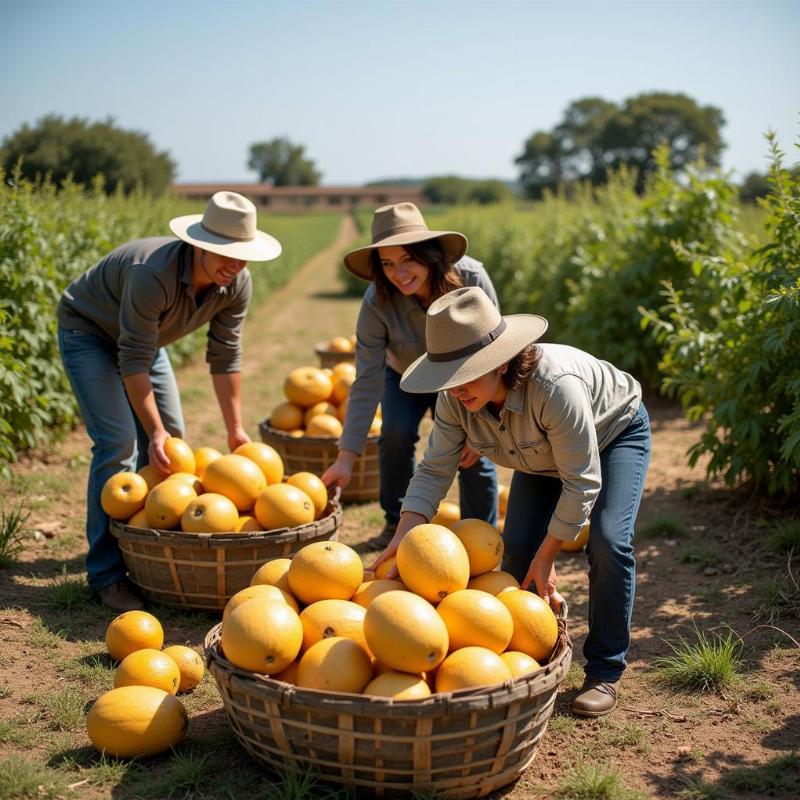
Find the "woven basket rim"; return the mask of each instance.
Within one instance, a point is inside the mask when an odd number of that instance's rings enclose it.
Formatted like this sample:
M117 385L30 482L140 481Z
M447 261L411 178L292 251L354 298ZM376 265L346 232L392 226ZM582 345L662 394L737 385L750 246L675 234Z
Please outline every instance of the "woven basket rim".
M437 716L451 708L469 708L475 711L494 708L500 704L527 699L531 696L528 685L533 681L541 682L544 677L548 685L539 688L539 692L551 683L556 686L566 673L572 657L572 643L567 630L566 604L563 604L563 613L558 616L558 638L550 661L535 671L495 685L463 689L455 692L436 693L424 698L399 701L383 697L302 688L237 667L220 653L222 623L213 626L206 635L204 642L205 659L208 669L217 678L215 669L220 669L241 684L247 685L274 700L297 707L319 708L340 713L358 714L371 711L385 714L394 710L399 713L407 712L416 716Z
M270 418L266 418L259 423L259 430L262 435L267 434L276 438L288 444L289 443L323 446L334 445L338 450L339 439L331 437L313 437L304 435L299 437L291 436L288 432L273 428L270 424ZM381 435L368 435L367 442L377 442Z
M337 529L341 526L342 508L340 501L329 500L325 515L318 520L292 528L283 528L266 531L211 533L195 533L180 531L132 527L118 520L112 520L110 526L111 533L119 539L153 543L158 542L167 545L179 544L183 546L189 546L194 543L206 548L231 544L246 546L266 541L280 544L303 541L326 533L330 528Z

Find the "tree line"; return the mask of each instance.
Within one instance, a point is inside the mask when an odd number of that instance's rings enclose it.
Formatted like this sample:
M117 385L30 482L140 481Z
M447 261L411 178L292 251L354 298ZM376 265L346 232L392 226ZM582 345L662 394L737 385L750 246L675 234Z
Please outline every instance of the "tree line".
M536 130L524 141L521 152L513 159L519 171L519 185L525 196L538 200L548 192L567 191L581 184L604 185L611 173L624 166L636 175L636 189L640 194L655 168L654 151L664 144L670 149L670 168L679 174L700 158L711 168L718 166L725 145L721 133L725 120L722 110L714 106L701 104L681 93L649 92L616 103L599 97L586 97L570 102L558 123L549 130ZM169 153L158 150L145 133L122 129L110 118L101 122L47 115L32 125L25 124L0 143L0 167L8 173L20 162L22 176L35 181L47 176L58 185L69 176L74 182L88 186L100 174L109 192L121 189L127 194L137 188L158 196L166 190L176 175L176 165ZM258 180L276 186L316 186L323 176L313 159L306 154L306 148L284 136L250 144L247 166L257 174ZM487 204L506 200L514 194L509 184L499 180L476 180L445 174L425 179L421 185L429 202L455 204ZM765 177L754 172L744 178L741 188L742 200L754 200L770 191Z

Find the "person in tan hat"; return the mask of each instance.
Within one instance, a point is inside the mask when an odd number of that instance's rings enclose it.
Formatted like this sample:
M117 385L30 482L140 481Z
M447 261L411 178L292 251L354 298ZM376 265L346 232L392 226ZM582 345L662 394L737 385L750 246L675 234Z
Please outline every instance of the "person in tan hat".
M650 455L650 427L639 383L630 375L585 352L569 346L537 342L548 327L543 317L525 314L502 317L481 291L463 287L445 295L432 304L427 312L426 353L407 368L400 383L407 393L440 391L433 428L425 455L407 488L397 532L375 565L390 558L409 529L430 520L451 480L465 441L499 465L513 469L504 533L503 569L514 575L524 588L532 583L539 594L557 608L561 602L554 563L563 542L574 540L592 515L587 550L589 565L589 631L584 647L586 678L571 708L578 715L601 716L614 710L629 643L635 584L635 563L632 538Z
M412 396L400 388L400 375L425 349L425 310L440 296L460 286L478 286L492 306L498 306L495 290L482 264L466 255L467 238L458 232L430 230L418 208L408 201L379 208L374 212L371 244L349 252L343 260L349 272L370 283L364 295L356 326L356 379L349 392L346 417L336 462L321 476L326 485L346 486L351 478L353 466L363 448L379 401L382 405L382 428L379 443L380 479L380 500L387 524L372 543L383 547L394 533L399 520L401 501L415 466L415 449L420 421L427 410L434 411L436 391ZM466 446L458 461L461 515L496 522L497 484L493 463Z
M149 463L166 475L168 463L163 444L169 436L184 436L184 424L177 385L165 346L208 322L207 359L231 449L250 440L242 425L240 401L241 344L243 326L252 290L247 261L269 261L282 253L278 240L256 229L256 208L247 198L232 192L216 192L203 213L174 218L168 223L175 236L136 240L120 246L72 282L64 291L57 309L59 350L93 447L88 487L86 532L88 541L87 568L89 586L104 604L119 612L144 606L127 581L125 564L99 500L106 480L119 471L136 470Z

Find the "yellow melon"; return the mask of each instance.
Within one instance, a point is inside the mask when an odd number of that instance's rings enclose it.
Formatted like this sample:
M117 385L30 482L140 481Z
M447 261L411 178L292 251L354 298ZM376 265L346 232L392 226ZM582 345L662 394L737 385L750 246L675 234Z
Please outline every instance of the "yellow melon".
M297 656L302 643L303 629L298 615L285 601L264 597L258 597L246 601L232 611L223 625L221 643L225 657L235 665L253 672L270 675L284 671Z
M421 597L408 591L388 591L376 597L367 609L364 619L364 633L369 648L379 660L398 671L412 673L421 673L434 668L443 660L448 650L449 639L445 624L432 605Z
M341 374L334 377L331 398L332 402L337 405L344 401L349 396L350 388L355 381L355 375L349 374Z
M317 403L306 410L304 416L304 425L307 426L310 420L315 416L322 414L327 414L331 416L338 416L338 410L337 406L327 401L323 402Z
M331 379L320 369L309 366L296 368L290 372L284 383L284 393L289 401L303 408L307 408L317 403L327 401L331 396L333 387Z
M382 431L382 418L375 416L368 430L368 436L370 437L379 436Z
M345 423L346 418L349 396L346 398L339 404L336 415L338 420L342 423Z
M305 430L302 428L293 429L289 432L289 436L293 438L300 438L305 436Z
M493 571L471 578L468 584L467 588L481 590L497 596L502 591L520 588L519 582L510 573L500 570L498 571Z
M528 654L517 651L507 651L500 654L501 658L509 669L511 673L512 677L519 677L530 673L540 668L540 664Z
M129 519L143 507L149 490L146 480L140 475L134 472L124 471L111 476L105 483L101 492L101 505L106 514L113 519L125 521Z
M284 476L284 466L281 458L277 451L266 443L252 441L239 446L234 450L234 454L244 456L254 462L261 470L268 485L280 483Z
M590 524L588 523L583 526L577 538L572 541L563 541L560 550L566 552L579 552L588 542L590 530Z
M343 428L342 424L337 417L327 414L319 414L310 419L305 430L305 435L310 437L329 438L338 438L342 435Z
M556 643L558 635L558 627L556 617L549 605L538 595L526 590L520 589L502 592L497 597L510 610L514 623L514 632L509 643L509 649L524 652L541 663L548 659Z
M266 562L258 569L251 580L250 585L254 585L263 584L276 586L288 593L291 593L291 588L288 581L288 572L292 562L290 558L277 558Z
M470 569L470 578L493 570L501 561L504 550L504 546L502 538L494 526L482 520L469 518L461 520L452 525L452 530L465 547L469 559Z
M114 688L125 686L151 686L168 692L173 695L177 693L180 683L180 671L178 666L172 658L158 650L148 648L144 648L131 653L123 659L114 675Z
M203 482L206 491L221 494L233 501L239 511L247 511L253 508L256 499L260 493L266 486L266 479L260 467L252 460L242 455L234 454L227 454L215 460L209 464L205 472Z
M329 341L328 346L329 351L346 353L347 352L352 352L353 348L349 338L341 336L337 336Z
M287 480L288 484L297 488L304 492L312 501L315 511L315 519L319 519L322 515L326 508L328 503L328 489L319 477L310 472L302 471L290 476Z
M332 376L335 378L349 376L354 378L356 374L356 369L355 365L351 360L346 362L339 362L333 366L331 370Z
M205 446L199 448L194 451L195 461L195 473L201 480L207 467L210 463L223 455L220 451L212 447Z
M217 493L209 492L200 495L190 502L183 513L181 519L181 527L184 532L203 533L219 533L235 531L239 516L237 508L232 501L223 495Z
M194 490L197 495L202 494L204 490L200 478L194 473L178 472L172 474L165 479L168 480L180 480Z
M169 468L170 473L183 472L195 474L196 464L193 450L184 440L178 437L170 437L164 441L164 452L169 462Z
M180 681L178 689L180 693L191 691L202 681L205 672L203 660L195 650L185 645L173 645L163 649L163 654L168 656L177 664L180 674Z
M163 629L158 619L150 613L138 609L120 614L108 625L105 635L105 641L108 652L114 658L120 661L130 654L140 649L149 648L160 650L163 644L164 636Z
M396 567L396 556L393 556L380 564L377 568L374 569L374 579L386 579L393 567ZM399 578L395 578L397 581Z
M318 600L329 599L349 600L354 594L363 581L363 564L358 553L343 543L331 541L309 543L293 557L288 573L288 580L293 594L305 604L310 604Z
M364 648L351 639L339 637L332 637L320 640L306 651L300 659L297 670L296 685L300 687L337 692L361 693L373 676L371 659Z
M114 757L125 758L154 755L165 751L177 745L183 737L188 727L188 716L181 702L174 696L162 690L147 686L125 686L103 693L92 706L87 715L87 731L92 744L100 751Z
M438 524L453 530L453 525L461 519L460 512L460 508L457 504L446 501L441 502L435 515L431 520L431 524Z
M251 532L259 532L263 531L263 527L254 516L248 515L240 515L235 525L234 530L236 532L244 533Z
M442 663L437 670L435 681L436 692L452 692L478 686L492 685L506 681L512 677L508 667L497 653L482 647L465 647L451 653Z
M363 629L363 621L366 611L364 607L351 601L336 599L318 600L307 606L300 614L300 619L303 626L303 638L302 651L306 650L322 638L339 637L348 638L354 640L368 651Z
M513 633L514 625L510 612L495 596L479 590L465 589L451 593L438 604L437 610L447 627L451 652L464 647L473 646L483 647L499 654L506 650Z
M452 592L466 588L470 574L470 566L467 552L458 537L446 527L432 524L421 524L410 530L401 541L396 554L400 579L412 591L431 602L436 603Z
M386 579L374 579L363 582L352 597L352 601L366 608L367 608L374 599L381 594L388 591L399 590L406 590L405 586L401 581Z
M296 684L297 678L297 672L299 664L299 660L295 660L284 670L277 674L270 676L275 680L279 680L285 682L285 683Z
M137 474L144 478L148 487L148 491L153 489L157 485L163 481L167 477L158 471L153 465L147 464L139 470Z
M276 586L264 584L257 584L246 587L237 592L228 600L223 611L223 623L227 620L233 610L248 600L261 597L262 598L273 599L287 603L295 612L299 612L299 607L295 598L289 593Z
M294 486L284 483L269 485L259 494L255 502L254 513L257 520L267 531L285 528L292 528L313 522L315 515L314 503L303 491Z
M149 528L146 511L143 507L133 515L126 523L129 526L137 528Z
M418 699L430 696L431 692L426 680L420 676L394 671L386 671L374 678L363 690L363 694L375 696L390 697L396 700L405 700Z
M273 428L287 432L302 427L304 423L304 412L301 407L291 402L286 401L281 403L273 409L269 419L269 423Z
M146 514L149 527L156 529L170 530L176 527L180 521L183 513L191 501L197 497L196 492L182 480L165 480L153 488L148 495L145 505Z

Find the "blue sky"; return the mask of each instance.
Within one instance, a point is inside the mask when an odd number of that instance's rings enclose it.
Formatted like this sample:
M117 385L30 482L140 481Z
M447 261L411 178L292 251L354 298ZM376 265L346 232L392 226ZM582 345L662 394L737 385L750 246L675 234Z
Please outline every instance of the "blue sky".
M554 126L571 100L596 94L614 102L650 90L685 92L700 103L719 106L726 116L724 166L739 175L766 167L765 130L774 129L784 150L791 153L800 137L800 0L734 0L727 2L541 2L426 0L236 1L0 0L0 138L47 113L102 119L112 115L121 126L146 131L159 149L167 149L178 164L178 180L254 180L246 165L249 143L282 135L304 144L328 184L356 183L387 176L444 174L514 178L513 160L532 131Z

